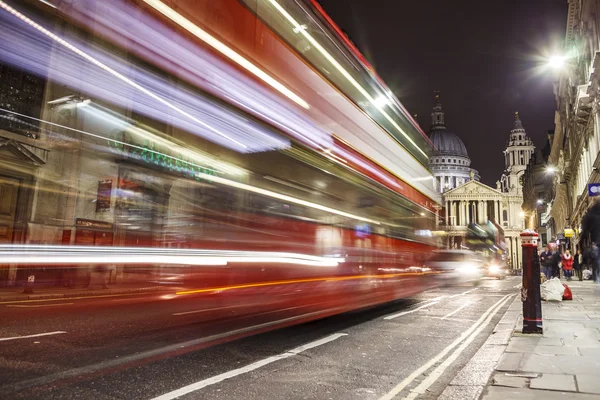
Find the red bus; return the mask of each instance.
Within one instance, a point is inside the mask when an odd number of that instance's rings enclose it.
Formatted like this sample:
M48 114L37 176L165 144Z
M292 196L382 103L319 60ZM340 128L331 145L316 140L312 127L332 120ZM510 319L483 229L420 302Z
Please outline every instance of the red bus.
M44 104L39 115L3 107L0 112L13 123L16 136L28 128L35 133L27 140L34 166L26 177L17 176L20 199L30 199L14 206L21 222L12 225L0 252L7 265L1 277L6 285L24 284L33 275L37 291L61 278L76 286L100 278L105 285L158 285L174 293L164 299L218 296L227 304L251 303L261 307L291 310L293 323L394 300L437 286L436 272L422 267L425 256L438 246L432 237L439 202L426 161L432 144L351 43L314 2L161 0L65 2L46 0L0 4L6 44L0 51L0 63L44 81ZM16 176L8 167L0 175Z

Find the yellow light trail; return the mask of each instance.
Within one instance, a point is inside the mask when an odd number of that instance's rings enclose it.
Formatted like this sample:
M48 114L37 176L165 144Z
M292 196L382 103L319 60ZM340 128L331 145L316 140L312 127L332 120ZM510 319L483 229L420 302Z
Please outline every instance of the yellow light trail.
M334 277L312 278L289 280L284 280L263 282L259 282L237 285L225 286L181 291L175 293L178 295L185 295L229 290L270 286L281 285L287 285L297 283L302 283L336 281L342 281L364 279L388 279L403 276L421 276L441 273L436 271L428 271L426 272L411 272L392 274L370 275L358 275Z

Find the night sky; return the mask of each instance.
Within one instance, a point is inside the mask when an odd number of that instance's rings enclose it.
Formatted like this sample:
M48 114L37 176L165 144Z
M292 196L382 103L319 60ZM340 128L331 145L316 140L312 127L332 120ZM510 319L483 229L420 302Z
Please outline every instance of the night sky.
M344 30L411 114L417 113L419 123L425 132L429 129L434 90L440 90L447 128L464 140L472 162L471 166L480 172L483 182L493 187L505 168L503 154L514 118L514 112L518 111L528 134L537 146L543 145L548 130L554 129L554 115L555 105L552 83L556 78L556 73L547 69L544 60L561 48L565 35L567 12L567 0L524 0L478 1L423 0L415 1L387 0L319 0L322 6L337 24Z

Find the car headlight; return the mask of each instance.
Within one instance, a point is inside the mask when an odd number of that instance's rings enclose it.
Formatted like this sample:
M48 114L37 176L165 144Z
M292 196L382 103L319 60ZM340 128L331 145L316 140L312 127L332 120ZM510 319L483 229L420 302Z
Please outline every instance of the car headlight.
M494 264L493 264L489 266L489 272L492 273L496 273L500 272L500 267L498 265Z
M472 273L476 272L477 268L478 267L474 264L468 263L458 268L458 271L462 273Z

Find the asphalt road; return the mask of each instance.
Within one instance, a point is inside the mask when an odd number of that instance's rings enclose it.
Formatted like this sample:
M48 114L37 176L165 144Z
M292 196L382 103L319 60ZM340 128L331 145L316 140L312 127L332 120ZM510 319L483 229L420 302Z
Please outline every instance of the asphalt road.
M162 294L140 296L114 296L0 304L0 398L63 399L166 399L363 399L402 398L417 384L427 387L426 394L418 398L435 399L486 339L518 291L518 278L502 280L485 280L478 286L469 285L432 290L413 297L360 311L346 313L307 323L274 330L278 326L301 321L323 306L316 297L312 304L299 307L287 295L274 296L272 303L254 304L251 298L238 297L225 303L216 296L203 296L201 309L190 299L165 301ZM452 352L458 358L433 376L427 366L436 366ZM458 352L460 343L466 343L464 350Z

